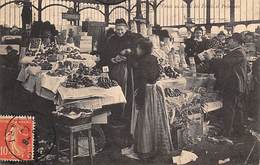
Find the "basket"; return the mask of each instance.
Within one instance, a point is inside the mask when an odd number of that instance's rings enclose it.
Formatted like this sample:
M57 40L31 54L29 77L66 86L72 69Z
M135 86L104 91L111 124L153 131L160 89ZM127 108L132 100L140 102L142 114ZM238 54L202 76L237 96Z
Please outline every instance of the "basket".
M74 126L78 125L87 124L91 122L91 118L92 116L81 118L81 117L76 119L72 119L62 115L60 116L56 116L56 119L58 123L63 124L69 126Z

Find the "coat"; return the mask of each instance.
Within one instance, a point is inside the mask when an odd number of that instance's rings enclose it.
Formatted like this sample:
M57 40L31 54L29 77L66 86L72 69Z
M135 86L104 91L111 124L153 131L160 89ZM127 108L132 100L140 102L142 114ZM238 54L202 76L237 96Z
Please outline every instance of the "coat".
M129 31L127 32L126 32L124 36L120 37L115 34L114 34L108 38L103 48L103 50L101 50L101 65L106 65L110 67L111 70L115 64L114 65L111 61L111 59L117 56L122 50L130 48L133 51L131 52L135 52L136 44L136 42L139 38L143 37L139 34L133 33Z
M190 64L189 57L194 57L195 61L196 64L200 64L201 62L201 61L197 55L202 52L206 50L207 50L208 46L207 40L205 39L204 39L200 42L193 39L195 38L191 38L185 41L186 48L185 46L186 59L185 57L187 64Z
M160 75L160 70L158 62L156 57L151 55L144 55L142 58L138 59L138 66L134 69L135 79L135 89L138 89L138 92L136 97L135 98L136 103L141 106L144 105L145 99L145 88L147 84L155 84Z
M246 94L248 90L247 87L247 78L248 80L247 74L249 71L248 65L249 67L249 65L246 58L246 54L244 50L240 47L239 47L232 50L225 56L224 57L222 61L222 65L220 69L218 84L220 85L220 89L225 93L240 94Z

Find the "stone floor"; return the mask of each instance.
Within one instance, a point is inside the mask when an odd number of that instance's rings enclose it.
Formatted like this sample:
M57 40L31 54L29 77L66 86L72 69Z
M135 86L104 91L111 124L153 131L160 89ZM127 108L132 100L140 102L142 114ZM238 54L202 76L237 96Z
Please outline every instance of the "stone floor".
M199 143L183 149L192 152L196 154L199 158L194 162L189 163L188 165L214 165L218 164L218 160L223 160L230 157L230 162L226 163L226 165L243 165L252 147L256 141L254 137L249 134L246 134L234 140L234 144L233 145L226 143L214 143L210 141L205 137ZM10 102L10 99L6 105L7 106L1 107L3 115L7 113L9 114L20 113L23 111L37 111L48 114L53 107L52 103L39 98L35 100L33 96L24 91L20 87L15 91L16 95L15 97L10 97L14 92L9 90L9 96L4 99L6 100L12 98ZM160 165L168 165L172 164L171 156L179 154L177 150L171 155L165 155L165 157L152 160L148 161L136 160L130 159L126 157L121 155L119 150L114 147L107 146L103 151L96 155L94 159L95 165ZM259 165L259 152L260 146L258 141L257 144L250 157L248 161L248 165ZM0 162L0 164L28 164L59 165L64 165L67 163L61 163L54 161L47 162L43 162L19 163L8 163ZM76 160L76 165L89 164L87 158L81 158ZM255 128L260 127L255 122L251 122L249 126ZM209 116L207 120L211 120Z

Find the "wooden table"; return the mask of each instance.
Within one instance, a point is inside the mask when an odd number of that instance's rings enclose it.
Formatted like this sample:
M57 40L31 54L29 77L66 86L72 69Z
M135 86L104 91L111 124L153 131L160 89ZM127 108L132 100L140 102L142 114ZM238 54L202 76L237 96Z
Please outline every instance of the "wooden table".
M81 124L77 125L65 125L61 123L57 122L56 124L57 136L57 143L58 157L59 159L59 155L65 155L69 156L69 161L70 165L73 165L74 163L74 158L82 156L89 156L90 158L90 164L93 165L93 162L92 137L91 133L92 123ZM81 155L77 154L78 144L78 139L76 134L83 131L87 131L88 133L89 154L90 155ZM60 142L69 143L69 148L60 149ZM63 133L67 134L65 137L59 137L60 134ZM67 135L69 136L69 140L65 139ZM76 146L75 144L76 142Z

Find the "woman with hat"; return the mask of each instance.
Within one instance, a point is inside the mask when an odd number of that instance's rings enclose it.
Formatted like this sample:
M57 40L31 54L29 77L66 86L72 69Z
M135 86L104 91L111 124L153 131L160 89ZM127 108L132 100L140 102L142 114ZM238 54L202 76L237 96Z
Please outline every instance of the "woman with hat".
M203 37L203 29L200 27L196 27L198 28L195 28L193 36L189 39L185 41L186 48L185 46L186 60L187 64L190 64L189 58L191 57L195 57L194 58L196 65L198 65L202 62L198 56L198 54L204 51L208 48L207 40Z
M130 129L131 115L134 98L134 92L133 71L132 64L130 59L132 58L135 53L136 43L137 39L142 37L142 36L132 32L128 31L128 26L125 20L121 18L115 21L115 33L107 41L104 46L104 48L101 52L101 66L108 66L110 70L110 78L116 80L121 87L126 98L127 102L126 105L113 107L111 119L115 121L123 121L126 126L127 130L126 131L127 137L130 137Z

